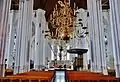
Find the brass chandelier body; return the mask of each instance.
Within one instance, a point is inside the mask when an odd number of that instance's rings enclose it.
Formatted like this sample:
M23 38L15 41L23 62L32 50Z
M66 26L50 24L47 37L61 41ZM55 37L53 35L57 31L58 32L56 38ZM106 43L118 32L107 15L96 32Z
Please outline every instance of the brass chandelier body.
M57 2L55 9L54 7L54 11L50 14L50 18L49 22L54 30L55 31L51 33L51 37L55 39L61 39L66 40L67 38L67 40L71 37L72 37L74 29L74 27L73 29L75 19L74 12L70 6L68 2L64 1L65 2L59 1L58 0L58 4Z

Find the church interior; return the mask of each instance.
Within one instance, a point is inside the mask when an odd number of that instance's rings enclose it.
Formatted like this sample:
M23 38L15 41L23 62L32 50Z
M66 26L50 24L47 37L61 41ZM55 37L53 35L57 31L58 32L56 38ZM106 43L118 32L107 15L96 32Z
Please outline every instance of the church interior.
M119 6L120 0L0 0L0 82L120 82L120 37L119 33L120 29L120 11Z

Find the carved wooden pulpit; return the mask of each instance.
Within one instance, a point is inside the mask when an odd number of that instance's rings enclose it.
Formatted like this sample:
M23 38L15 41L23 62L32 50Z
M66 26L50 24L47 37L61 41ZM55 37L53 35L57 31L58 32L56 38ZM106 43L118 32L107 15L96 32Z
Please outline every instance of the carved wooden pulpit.
M83 68L83 54L86 53L87 53L88 49L80 49L74 48L76 49L70 49L66 51L69 53L74 54L78 54L78 57L75 57L75 59L73 63L74 70L76 70L80 68Z

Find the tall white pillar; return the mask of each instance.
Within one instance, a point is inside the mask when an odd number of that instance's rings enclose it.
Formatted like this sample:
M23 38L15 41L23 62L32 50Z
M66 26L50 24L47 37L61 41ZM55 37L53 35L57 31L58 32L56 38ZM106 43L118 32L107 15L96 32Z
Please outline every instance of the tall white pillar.
M49 39L48 40L46 36L46 38L44 37L43 37L44 39L43 40L44 43L43 48L44 61L43 61L46 67L47 65L49 68L48 63L49 63L51 59L51 45L49 44L50 40ZM46 24L45 27L43 27L45 32L46 30L47 32L48 28L48 24L45 20L42 22ZM44 31L44 35L43 36L45 35L45 33ZM48 61L49 61L49 62L48 62Z
M32 34L31 35L32 31L31 33L32 29L31 31L32 27L32 15L33 11L32 13L33 7L33 1L31 0L26 0L25 3L24 10L24 14L23 18L24 18L23 22L23 26L21 27L23 27L22 32L22 36L21 51L21 55L20 60L21 58L20 63L20 68L21 66L20 71L23 72L30 70L29 69L29 56L30 58L29 53L30 49L29 51L30 47L30 38Z
M105 54L106 52L107 64L107 68L110 69L114 69L114 62L113 49L113 45L111 45L113 41L112 39L111 32L111 24L114 22L110 21L110 10L109 9L105 9L105 11L104 9L102 13L103 15L103 19L104 31L104 35L107 37L103 40L106 42L105 50L106 48Z
M47 51L47 47L48 49L47 45L48 45L45 38L45 32L47 25L46 19L45 16L45 11L42 11L42 14L38 16L40 17L41 15L41 19L39 20L41 23L42 33L41 31L42 35L41 40L42 44L41 42L42 46L41 45L42 49L43 54L42 52L43 57L43 61L41 62L43 62L43 66L45 66L46 58L47 53L45 53L49 51L50 50ZM38 19L39 19L39 18L38 17Z
M43 56L43 51L44 37L44 33L45 23L46 25L45 21L45 17L44 14L45 16L45 11L41 9L38 9L37 11L36 24L35 38L35 64L34 65L36 66L34 66L36 70L38 70L42 69L42 68L45 64L44 60L45 58L44 54Z
M12 69L12 66L14 62L15 57L14 59L15 55L14 47L15 45L15 30L17 29L18 25L18 12L15 10L11 10L9 14L9 33L7 39L8 37L8 41L6 46L7 50L6 49L6 54L7 58L6 56L7 60L7 64L6 62L7 66L7 68L10 69Z
M4 64L4 60L5 48L6 36L8 31L6 30L8 30L7 27L8 19L8 15L10 8L11 0L0 0L0 16L1 14L0 19L0 76L2 76L4 71L3 72L4 68L3 69L4 65L2 64Z
M21 44L22 32L23 16L24 8L24 1L22 1L20 0L19 3L19 18L18 23L19 21L18 25L16 37L16 47L15 45L16 51L15 60L15 64L14 73L19 73L20 65L20 55L21 49L20 51L21 47Z
M41 47L40 46L41 40L40 42L41 34L41 25L39 28L39 23L36 24L35 33L35 64L34 65L36 66L34 66L37 71L39 68L40 54L41 56L40 52L41 54L40 49ZM37 23L37 20L36 21Z
M33 6L33 1L31 0L20 0L19 5L20 5L20 9L19 11L20 13L19 18L20 16L19 21L19 26L17 30L16 50L17 54L15 58L15 62L16 60L15 64L16 68L15 69L15 73L19 73L24 72L29 70L29 51L30 45L29 47L31 34L32 24L32 12L33 8L32 4Z
M34 35L31 39L30 46L30 59L34 61L35 61L35 38Z
M88 25L90 29L90 36L91 50L92 54L91 52L91 58L92 62L91 60L92 67L92 71L98 72L102 72L103 74L107 74L106 58L104 48L105 47L104 44L104 32L103 34L104 30L103 28L102 13L102 9L101 0L87 0L88 9L89 15L88 22L89 22L88 24L90 25Z
M111 26L111 28L112 32L111 30L112 34L113 46L114 62L116 74L116 77L120 77L120 33L119 35L120 29L120 8L119 10L120 4L119 6L120 0L109 0L110 6L110 14L111 18L110 16Z

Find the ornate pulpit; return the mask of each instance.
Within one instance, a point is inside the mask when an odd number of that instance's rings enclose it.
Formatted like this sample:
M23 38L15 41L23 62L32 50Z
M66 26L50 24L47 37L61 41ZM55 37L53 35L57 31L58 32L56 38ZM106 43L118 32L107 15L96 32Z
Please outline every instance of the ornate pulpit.
M75 57L75 59L73 63L74 70L76 70L80 68L83 68L83 54L86 53L87 53L88 49L80 49L74 48L76 49L70 49L66 51L69 53L74 54L78 54L78 57Z

